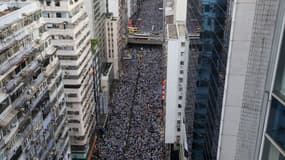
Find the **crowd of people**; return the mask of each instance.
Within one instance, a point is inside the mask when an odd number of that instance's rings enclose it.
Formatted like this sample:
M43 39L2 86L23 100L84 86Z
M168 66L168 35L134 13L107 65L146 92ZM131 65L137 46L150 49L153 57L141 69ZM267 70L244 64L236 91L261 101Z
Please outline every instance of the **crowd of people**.
M163 60L164 60L161 46L133 46L126 49L122 56L122 57L132 55L133 59L121 60L120 75L119 81L114 86L109 107L109 116L104 134L100 135L97 141L96 150L96 160L161 160L168 156L169 156L164 142L163 121L163 109L161 101L162 87L162 81L165 77ZM140 27L141 32L157 32L162 31L163 12L159 8L163 7L162 0L143 0L142 6L138 13L137 18L142 19L142 25Z
M144 0L141 7L140 11L137 16L137 19L141 19L141 25L138 25L141 31L144 32L154 32L154 33L162 31L163 23L163 11L162 9L163 5L163 1L161 0Z
M161 90L162 88L161 83L164 75L162 65L162 51L161 47L135 47L128 50L134 55L134 59L124 61L122 67L120 75L120 79L113 93L110 106L109 120L108 120L106 133L102 135L98 142L98 159L107 160L161 160L164 156L165 146L163 138L164 134L162 131L163 127L162 117Z

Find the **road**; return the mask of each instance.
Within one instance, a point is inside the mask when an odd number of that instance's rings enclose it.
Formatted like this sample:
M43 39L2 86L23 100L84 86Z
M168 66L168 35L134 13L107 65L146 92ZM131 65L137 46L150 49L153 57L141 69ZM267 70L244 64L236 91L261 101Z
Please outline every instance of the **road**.
M122 68L120 68L120 79L114 87L112 95L111 102L109 106L110 110L109 116L110 115L107 125L107 131L100 137L98 137L95 154L96 160L161 160L165 159L165 152L166 150L163 135L163 109L161 101L162 80L165 78L164 57L161 46L137 45L135 46L128 46L122 56L123 57L128 53L133 54L135 58L131 60L122 60ZM154 31L161 31L162 27L162 12L158 9L162 7L162 0L144 0L142 7L137 17L143 20L141 31L148 32L152 30L152 25L154 25Z
M163 7L163 1L161 0L143 0L143 1L140 12L139 11L138 16L137 18L142 20L142 25L140 26L140 30L143 32L151 32L152 30L152 26L154 26L154 28L153 32L157 32L162 31L163 17L163 11L158 9Z

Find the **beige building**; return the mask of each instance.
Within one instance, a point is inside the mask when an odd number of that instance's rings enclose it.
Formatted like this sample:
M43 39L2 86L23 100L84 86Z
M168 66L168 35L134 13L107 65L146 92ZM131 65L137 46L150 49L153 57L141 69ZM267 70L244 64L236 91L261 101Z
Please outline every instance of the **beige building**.
M105 49L106 47L107 62L112 63L113 63L114 79L118 79L119 77L119 71L120 65L121 53L126 44L126 36L127 23L126 25L127 19L127 9L126 11L127 4L125 0L108 0L107 3L107 18L105 24L105 30L106 44Z

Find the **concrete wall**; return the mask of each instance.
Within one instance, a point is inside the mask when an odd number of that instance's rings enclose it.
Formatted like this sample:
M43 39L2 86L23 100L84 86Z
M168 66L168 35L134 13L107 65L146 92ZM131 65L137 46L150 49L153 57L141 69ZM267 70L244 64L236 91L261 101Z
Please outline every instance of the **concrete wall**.
M254 20L256 1L247 2L249 1L236 0L234 5L231 31L229 51L228 54L228 60L226 78L224 94L223 107L220 130L220 137L218 151L218 160L235 160L236 149L237 139L242 109L242 102L248 62L250 50L250 45L251 37L253 29L253 18Z
M169 40L167 46L167 73L166 94L166 110L165 131L165 143L174 143L176 140L176 133L177 113L177 101L178 87L177 89L178 82L178 78L179 68L178 70L179 64L179 49L180 43L176 40Z

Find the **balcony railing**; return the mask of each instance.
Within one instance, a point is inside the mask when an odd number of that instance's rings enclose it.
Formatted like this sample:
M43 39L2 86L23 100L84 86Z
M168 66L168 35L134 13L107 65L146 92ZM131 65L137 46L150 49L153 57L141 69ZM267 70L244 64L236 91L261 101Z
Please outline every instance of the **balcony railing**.
M31 53L32 53L34 49L30 46L27 46L22 49L20 49L16 54L15 52L15 56L7 60L2 64L0 66L0 75L4 74L5 73L11 68L15 65L19 64L21 61Z
M57 73L57 72L60 68L59 64L59 60L57 58L55 61L51 63L46 67L45 76L48 77L52 77L50 76Z

